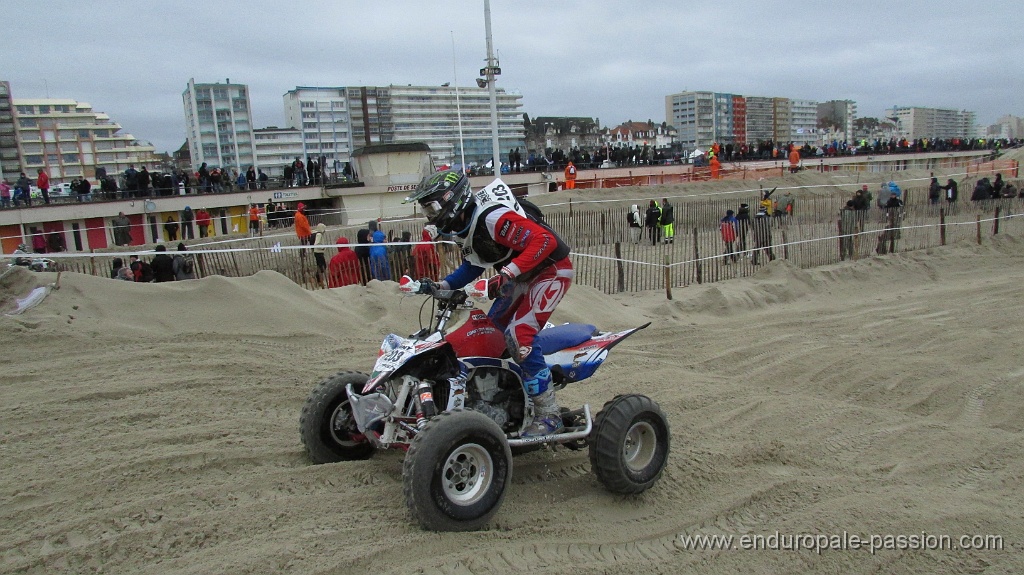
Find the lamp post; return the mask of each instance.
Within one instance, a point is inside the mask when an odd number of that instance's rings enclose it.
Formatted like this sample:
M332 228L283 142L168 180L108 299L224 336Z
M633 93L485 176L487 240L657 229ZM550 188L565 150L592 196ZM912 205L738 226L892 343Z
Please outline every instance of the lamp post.
M484 0L487 59L487 67L481 70L481 76L484 76L489 91L492 133L492 158L494 173L496 177L500 175L500 154L499 131L495 77L501 73L493 53L490 10L490 0Z

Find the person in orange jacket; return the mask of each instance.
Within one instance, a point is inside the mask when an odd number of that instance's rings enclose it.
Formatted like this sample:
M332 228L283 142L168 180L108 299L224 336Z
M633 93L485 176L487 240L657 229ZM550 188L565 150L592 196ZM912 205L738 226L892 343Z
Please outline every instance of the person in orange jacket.
M262 235L260 228L260 220L259 209L255 204L251 204L248 212L249 216L249 230L250 236L255 236Z
M721 164L719 160L717 155L712 155L710 161L711 179L719 179L720 177Z
M575 189L575 182L577 175L577 171L575 165L570 161L565 169L565 179L566 177L565 189Z
M329 263L328 272L328 287L333 288L351 285L360 284L359 262L358 257L352 249L348 246L349 242L347 238L343 237L339 237L336 241L338 248L338 253L332 257Z
M302 245L307 245L311 244L313 239L311 226L305 214L305 204L299 201L294 216L294 220L295 232ZM304 250L299 252L304 255Z
M789 154L790 172L795 173L799 171L800 167L799 168L800 160L800 155L798 147L794 143Z

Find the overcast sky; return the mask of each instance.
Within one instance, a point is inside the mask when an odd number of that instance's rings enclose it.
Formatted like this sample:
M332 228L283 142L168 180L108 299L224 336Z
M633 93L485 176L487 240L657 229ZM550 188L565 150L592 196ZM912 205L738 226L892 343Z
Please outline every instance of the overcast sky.
M674 92L699 90L816 100L847 99L857 101L860 116L880 117L892 105L975 110L979 124L988 125L1004 114L1023 115L1020 87L1024 38L1019 32L1020 7L1012 2L967 3L942 0L723 2L577 0L490 0L493 42L502 70L497 86L523 94L523 111L531 116L579 116L599 118L602 126L613 127L624 120L665 122L664 97ZM436 85L457 80L458 86L472 86L486 56L484 0L275 1L175 0L131 2L100 0L4 0L7 33L0 54L0 79L9 80L14 98L61 97L90 103L139 139L152 142L159 151L175 151L186 139L181 95L190 77L199 82L230 81L249 85L255 127L284 126L282 95L297 86Z

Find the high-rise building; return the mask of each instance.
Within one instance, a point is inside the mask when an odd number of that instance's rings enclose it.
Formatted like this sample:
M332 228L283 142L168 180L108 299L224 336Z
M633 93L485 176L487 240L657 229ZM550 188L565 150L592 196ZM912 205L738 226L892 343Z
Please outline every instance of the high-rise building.
M488 90L474 87L428 86L390 86L338 87L299 87L285 94L285 114L289 127L301 129L307 156L327 156L329 166L332 162L347 163L353 150L368 145L377 144L423 142L430 146L432 158L439 163L460 163L463 153L467 163L484 163L492 158L492 131ZM497 89L499 147L503 152L516 147L525 148L525 132L523 124L521 95Z
M666 96L666 121L678 130L678 140L684 148L706 149L716 142L720 144L736 144L736 124L734 120L734 104L736 96L732 94L718 93L703 91L688 91Z
M348 97L345 87L298 87L283 95L286 126L299 131L298 141L299 150L296 156L302 156L304 163L308 157L325 157L329 172L334 171L340 172L343 164L349 162L352 149L348 109ZM275 136L279 140L284 137L283 133Z
M284 176L284 167L291 164L298 157L305 161L307 150L303 146L303 138L302 131L296 128L279 128L274 126L254 130L254 137L257 160L257 164L271 179ZM328 166L332 165L329 161Z
M747 96L745 100L746 106L746 143L755 143L773 141L775 137L774 103L772 98L767 97Z
M154 167L161 162L152 145L140 142L131 134L119 133L122 127L103 113L94 111L90 105L69 99L12 99L16 137L22 170L34 177L39 169L44 169L55 183L78 177L94 180L102 174L115 174L124 171L129 165Z
M241 172L256 164L256 158L248 86L241 84L231 84L228 78L225 83L197 84L190 78L187 88L182 94L186 125L186 133L191 159L195 167L205 162L210 167L219 167L226 170L236 169Z
M14 110L9 82L0 80L0 178L17 177L21 171L21 164L13 112Z
M791 141L799 145L806 143L812 144L820 143L817 125L817 102L808 100L790 99L789 104L790 119L789 124L789 136L779 141Z
M857 106L852 100L831 100L817 105L817 117L819 122L826 129L834 131L838 136L848 141L852 141L854 137L854 121L857 116Z
M886 117L895 121L897 137L913 140L921 138L938 139L967 138L974 137L976 133L974 112L932 108L895 106L886 111Z

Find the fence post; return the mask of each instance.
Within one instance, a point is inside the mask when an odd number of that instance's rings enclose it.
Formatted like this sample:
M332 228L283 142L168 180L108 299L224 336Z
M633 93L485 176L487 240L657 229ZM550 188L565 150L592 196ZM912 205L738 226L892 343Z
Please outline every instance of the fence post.
M624 272L621 251L621 242L615 242L614 246L616 262L617 280L617 288L619 293L625 292L624 285Z
M668 300L672 300L673 298L672 294L670 276L671 278L669 263L669 257L667 254L665 257L664 276L665 274L665 286L667 298Z
M979 245L982 243L982 236L980 219L980 215L976 215L976 238Z
M945 216L946 216L944 208L940 208L940 245L945 246L946 244L946 229Z
M698 284L702 284L703 274L703 266L700 257L698 241L698 227L693 227L694 249L696 281ZM666 264L668 259L666 255Z
M605 215L603 212L600 214L601 236L601 242L602 244L606 243L606 238L605 234L606 230L606 220Z
M999 221L1001 206L996 206L995 211L993 225L993 235L998 235L999 231Z
M783 246L783 260L789 260L788 247L788 241L786 231L784 228L781 232L782 236Z
M570 198L569 201L569 207L568 211L570 218L572 217L573 213L572 198Z
M94 256L90 256L90 274L94 276L96 276L95 258ZM90 253L95 254L95 249L90 249Z

